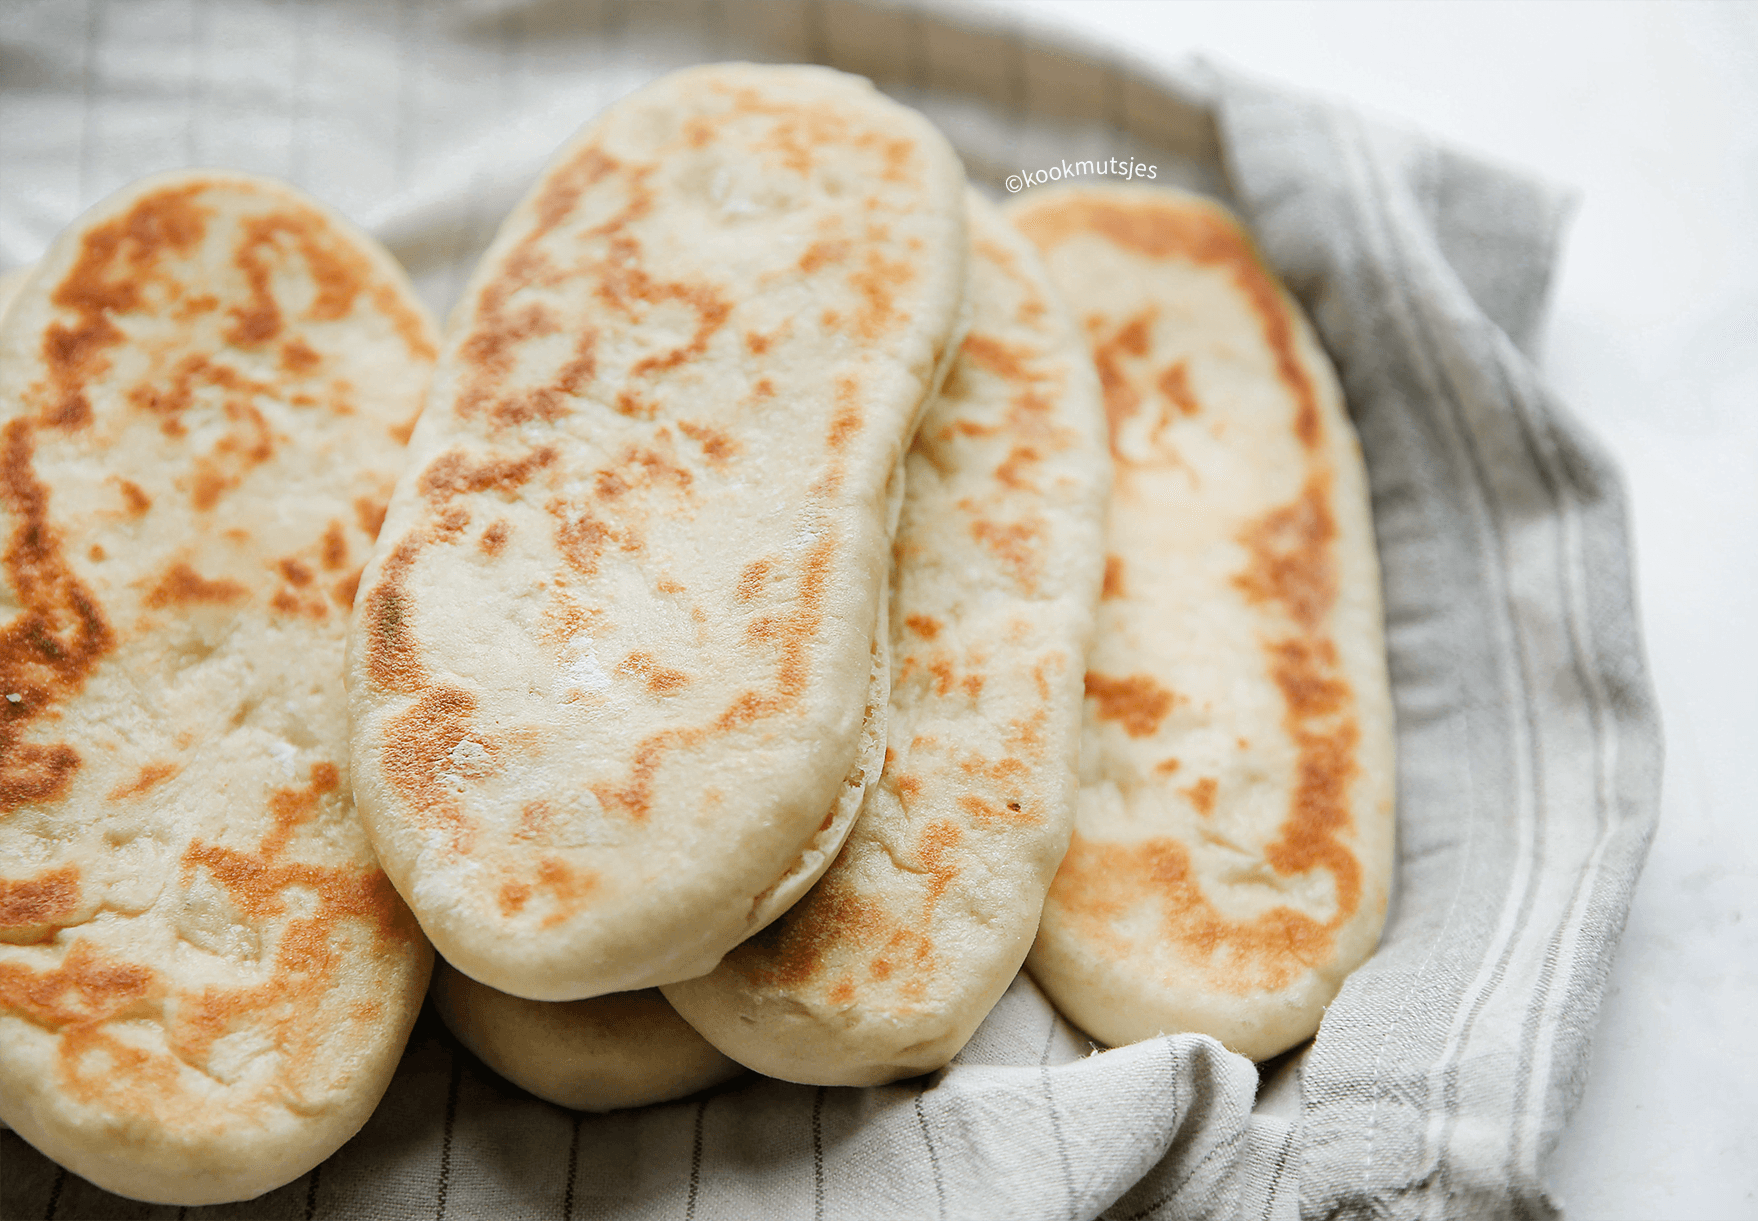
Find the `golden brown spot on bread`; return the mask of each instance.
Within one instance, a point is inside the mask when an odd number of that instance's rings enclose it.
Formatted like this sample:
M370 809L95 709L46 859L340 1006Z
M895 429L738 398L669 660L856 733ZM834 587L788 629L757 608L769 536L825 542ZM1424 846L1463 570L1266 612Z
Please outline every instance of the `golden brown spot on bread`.
M259 852L267 856L277 855L285 846L296 828L316 816L322 797L338 789L340 782L340 770L327 760L312 764L308 785L277 788L270 793L269 802L272 825L259 846Z
M1027 381L1031 379L1028 363L1034 355L1031 348L1021 345L1012 345L996 338L973 332L966 336L961 352L961 357L1009 381Z
M405 582L418 550L416 536L407 536L400 541L385 561L375 584L369 592L360 621L360 629L367 634L366 661L369 680L381 691L413 694L419 692L426 683L426 672L421 660L419 645L409 621L410 608Z
M1174 757L1169 757L1156 764L1153 770L1157 775L1168 776L1178 771L1181 766L1181 761Z
M500 555L504 549L510 534L510 526L505 518L495 520L486 528L479 540L478 546L483 553L492 557Z
M338 579L331 588L331 596L342 609L347 610L352 607L364 568L356 568L353 572Z
M466 739L482 744L491 762L476 774L492 773L495 749L475 732L472 721L478 703L472 693L453 687L433 686L421 691L418 700L385 726L380 770L402 797L410 818L422 825L449 830L455 850L467 851L470 829L457 796L445 779L457 773L450 756Z
M1085 677L1085 691L1087 698L1097 701L1096 715L1101 719L1119 722L1130 737L1147 737L1155 733L1175 702L1174 694L1162 686L1150 675L1138 674L1116 679L1089 670Z
M70 865L40 872L34 876L16 881L0 877L0 940L13 940L16 934L39 930L44 938L50 935L56 927L67 922L78 911L80 894L80 870Z
M107 554L104 548L99 544L92 544L88 551L88 555L89 559L95 562L102 562L107 558Z
M368 538L376 541L383 524L388 506L386 501L369 497L359 497L353 502L359 527Z
M151 500L139 485L128 479L117 477L117 483L125 501L129 514L137 517L147 512L152 506Z
M439 507L457 495L494 491L509 499L541 470L551 465L557 457L555 446L543 446L517 458L490 458L475 463L461 450L449 450L432 460L419 477L418 488L432 505Z
M1201 815L1208 816L1212 814L1216 800L1218 781L1212 777L1205 777L1180 791Z
M610 528L587 512L582 512L578 518L569 518L564 511L551 509L559 517L553 533L558 550L571 567L582 576L590 577L596 575L605 544L613 538Z
M467 509L459 505L448 505L435 515L429 525L427 535L430 542L450 542L463 533L470 523L472 517Z
M1329 869L1335 880L1340 918L1352 914L1359 902L1362 870L1355 856L1337 837L1350 827L1349 786L1359 772L1356 756L1360 729L1354 715L1353 692L1343 674L1339 657L1329 637L1311 633L1268 644L1271 673L1285 699L1284 727L1298 749L1294 792L1277 840L1266 847L1265 858L1279 873L1296 874L1315 868Z
M734 698L709 729L669 729L652 733L637 746L628 778L620 783L606 782L590 786L604 807L641 822L650 814L656 774L665 754L675 747L692 745L709 732L729 732L793 706L805 688L810 647L821 620L835 538L827 536L814 545L802 565L797 596L786 616L760 618L747 631L748 637L776 644L779 660L775 692L771 695L748 689Z
M667 484L679 492L687 491L693 485L693 476L689 470L655 448L631 445L626 447L617 465L597 471L594 490L600 499L614 500L632 489L647 491Z
M938 636L942 626L937 620L930 616L918 613L907 616L905 620L906 625L916 634L926 640L932 641Z
M110 958L86 939L75 940L59 967L45 971L34 970L18 962L0 963L0 1007L50 1031L92 1025L123 1016L164 989L156 973L148 968Z
M638 822L644 822L650 813L655 777L664 753L674 745L686 745L700 737L700 730L663 730L649 735L636 746L628 780L621 785L606 783L591 785L591 789L605 810L618 812Z
M622 163L605 154L596 146L586 146L570 162L547 173L544 179L544 188L535 205L538 221L537 230L539 234L546 233L560 223L576 206L580 197L585 191L617 170L624 168Z
M738 453L742 447L725 432L708 425L679 420L677 426L680 433L699 444L709 462L717 468L723 467L727 460Z
M321 621L327 618L329 613L328 605L321 596L310 598L302 598L290 590L284 589L277 592L270 600L270 606L280 613L290 615L300 615L315 621Z
M801 272L809 275L828 263L845 261L852 249L852 243L845 239L822 239L810 245L798 262L798 267Z
M1036 589L1039 574L1041 545L1045 535L1045 525L1041 519L1029 518L1005 524L999 524L979 518L972 523L971 533L1010 573L1017 584L1026 593Z
M1101 596L1102 600L1121 598L1126 596L1124 581L1125 564L1121 556L1107 555L1105 562Z
M348 547L341 523L332 519L328 524L320 544L321 562L324 568L333 571L343 568L348 560Z
M869 248L861 269L850 274L849 281L860 295L863 303L855 318L855 330L864 338L870 341L879 338L893 321L904 321L896 306L896 295L915 275L914 267L906 260L887 260L875 249Z
M77 428L91 421L91 410L85 387L111 368L105 350L125 338L111 318L142 309L147 285L165 278L160 264L199 245L205 233L209 211L194 201L204 188L194 185L150 193L136 202L127 213L89 229L81 238L79 254L71 270L52 293L52 304L77 314L72 326L56 320L45 329L41 353L48 374L47 385L32 387L32 397L42 400L41 421L49 427Z
M1156 381L1156 386L1169 403L1187 418L1201 413L1201 405L1190 388L1188 374L1188 361L1180 360L1167 367Z
M1010 451L1006 459L996 467L995 473L998 480L1002 485L1020 490L1035 491L1036 487L1024 474L1024 468L1039 461L1040 456L1036 449L1026 445L1016 445Z
M657 696L673 695L684 688L689 683L689 676L682 671L659 666L652 654L647 652L639 651L630 653L619 668L620 672L645 679L648 693Z
M295 558L288 557L279 561L277 567L288 582L296 588L302 588L312 582L313 576L310 568Z
M222 494L239 486L251 469L267 461L273 454L274 435L262 413L253 403L229 398L224 405L224 413L233 424L216 442L212 451L196 459L194 476L190 479L192 504L199 511L212 509Z
M248 589L238 582L227 579L209 580L200 576L187 563L179 562L170 566L145 596L143 604L152 609L201 604L233 604L248 596Z
M291 265L295 255L302 262L317 292L303 316L319 323L348 318L358 297L369 290L373 304L392 321L410 354L425 361L435 354L420 315L406 303L393 284L378 277L368 257L314 209L288 203L280 211L245 219L233 260L251 288L251 302L232 308L234 324L226 339L243 347L263 343L280 333L283 322L272 284L275 271Z
M158 761L143 765L134 779L111 790L107 796L110 801L123 800L143 794L180 771L182 765L165 761Z
M503 917L511 917L523 909L532 894L532 887L527 883L507 882L500 887L497 893L497 905Z
M1168 946L1214 990L1237 995L1280 989L1310 967L1321 964L1330 952L1338 920L1322 923L1287 906L1278 906L1250 920L1229 920L1208 901L1192 871L1187 848L1170 838L1152 838L1129 846L1088 840L1077 831L1051 889L1052 902L1087 931L1092 940L1136 961L1150 961ZM1159 915L1158 946L1143 947L1138 960L1118 927L1131 910L1145 906Z
M1079 199L1014 215L1014 222L1033 243L1046 251L1078 233L1092 233L1155 260L1177 259L1226 269L1253 309L1275 362L1276 372L1295 400L1293 431L1307 449L1316 453L1322 441L1322 426L1314 388L1296 353L1294 319L1280 288L1267 270L1249 237L1218 209L1155 201L1126 202Z
M542 302L515 303L514 298L522 289L552 284L563 278L541 249L542 239L571 213L583 193L624 166L595 147L587 147L545 176L543 191L535 202L537 223L504 258L501 275L487 282L477 295L474 315L458 351L462 376L455 409L465 419L485 411L497 426L515 426L535 420L553 422L569 411L569 399L582 393L596 374L596 330L583 329L575 335L570 355L547 384L522 390L507 390L517 368L519 347L561 329L561 322ZM621 226L648 206L648 199L637 175L632 183L632 196L623 212L602 228Z
M754 986L794 991L816 980L826 993L837 985L822 980L836 957L874 951L893 968L908 955L919 968L932 962L932 943L925 935L896 921L881 905L851 887L834 869L788 912L730 952L724 961Z
M748 564L742 571L735 595L740 603L748 604L759 598L774 563L771 559L761 559Z
M16 418L5 425L0 453L0 501L11 515L12 527L1 562L10 591L20 607L0 631L0 695L21 697L0 702L0 815L23 805L60 798L80 761L77 752L67 743L46 744L22 741L28 723L79 691L99 660L114 644L113 632L92 594L74 574L61 551L61 537L48 520L49 491L37 480L33 467L34 429L28 421Z
M553 909L541 922L541 927L550 928L563 923L578 912L597 885L597 876L594 872L576 870L557 857L546 857L539 861L536 887L550 891L555 901Z
M652 400L643 398L633 390L623 388L617 395L612 408L619 414L632 419L651 420L657 415L660 406Z
M1337 579L1331 549L1337 530L1329 506L1331 484L1328 472L1320 471L1310 476L1297 500L1267 513L1247 527L1239 537L1249 556L1247 567L1234 578L1234 585L1255 603L1279 606L1304 634L1319 633L1337 595Z
M852 377L839 377L836 386L836 408L827 437L827 444L832 452L841 452L850 438L858 433L862 423L858 400L858 386Z
M179 437L188 433L182 417L205 399L198 395L198 388L220 392L222 408L231 419L241 418L254 396L276 394L276 388L268 383L247 377L236 369L197 353L183 356L162 380L138 382L126 391L125 397L131 405L158 418L161 432L168 437Z
M963 794L958 799L958 807L983 825L998 823L1038 823L1043 820L1038 814L1025 811L1023 801L1016 799L1002 802L974 794Z
M293 376L308 376L320 365L322 359L320 355L301 339L295 337L282 345L280 352L280 364L282 369Z
M636 377L671 369L700 357L706 350L709 340L731 314L731 304L717 290L707 285L657 281L628 258L632 253L613 241L611 257L600 267L599 296L608 303L635 318L635 302L655 305L669 301L684 305L697 315L696 325L689 340L677 348L642 359L631 367L629 376Z
M947 856L962 840L963 830L958 824L949 820L938 820L928 825L921 834L916 845L917 854L930 880L923 913L924 924L928 921L934 908L958 872L958 866L947 860Z
M1146 355L1149 349L1149 329L1157 313L1155 307L1149 306L1127 320L1108 338L1095 343L1092 350L1096 369L1099 375L1108 425L1113 459L1121 461L1126 459L1119 446L1123 425L1141 405L1141 395L1124 371L1122 357L1126 355L1139 358ZM1096 316L1088 320L1089 331L1103 327L1103 319Z

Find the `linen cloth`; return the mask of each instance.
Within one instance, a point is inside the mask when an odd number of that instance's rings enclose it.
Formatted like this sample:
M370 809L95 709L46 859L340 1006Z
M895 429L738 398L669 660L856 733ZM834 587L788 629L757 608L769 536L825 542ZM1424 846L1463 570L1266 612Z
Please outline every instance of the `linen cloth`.
M0 18L0 268L29 263L76 213L137 176L183 165L215 165L274 174L322 197L388 242L436 310L447 310L496 224L564 138L605 104L668 68L715 58L821 62L865 74L942 125L977 182L1001 195L1008 176L1093 157L1133 159L1240 208L1274 266L1310 312L1339 370L1370 468L1398 731L1398 852L1393 901L1380 951L1346 983L1313 1044L1260 1070L1207 1038L1179 1035L1097 1054L1022 975L951 1069L917 1080L866 1090L801 1087L747 1076L692 1100L606 1116L581 1116L533 1099L489 1072L425 1014L386 1098L358 1137L310 1174L249 1203L182 1210L105 1194L0 1132L0 1216L17 1217L1089 1218L1554 1216L1543 1165L1581 1089L1600 995L1657 812L1661 738L1637 632L1622 487L1605 455L1541 385L1532 357L1568 200L1553 189L1352 112L1197 64L1176 73L968 10L793 0L606 5L548 0L438 4L257 3L250 0L12 1Z

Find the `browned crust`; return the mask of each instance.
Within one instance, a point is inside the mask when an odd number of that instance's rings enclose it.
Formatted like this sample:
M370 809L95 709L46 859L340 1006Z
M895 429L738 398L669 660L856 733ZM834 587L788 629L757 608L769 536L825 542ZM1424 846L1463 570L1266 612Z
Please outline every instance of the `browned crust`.
M77 693L116 639L92 592L76 577L61 551L61 537L48 520L49 495L33 470L34 427L28 420L9 421L0 437L0 498L16 521L3 558L5 577L22 608L0 632L0 723L0 818L21 806L60 799L80 761L79 753L68 743L42 744L22 740L28 724L51 713L56 705Z

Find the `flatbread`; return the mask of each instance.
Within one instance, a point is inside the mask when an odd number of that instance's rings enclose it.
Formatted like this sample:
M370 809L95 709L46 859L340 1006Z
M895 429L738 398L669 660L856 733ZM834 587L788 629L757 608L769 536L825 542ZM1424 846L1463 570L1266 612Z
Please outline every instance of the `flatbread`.
M701 974L820 874L839 846L871 774L859 757L869 718L873 655L902 452L954 339L964 279L962 172L949 146L923 119L854 78L820 68L715 65L669 75L616 104L569 143L501 230L466 293L363 590L349 662L357 798L387 870L446 959L466 974L510 994L553 1001L631 990Z
M342 658L348 608L434 357L433 329L389 255L327 210L282 185L230 173L194 172L149 179L98 205L57 240L0 325L0 529L6 537L0 664L0 1116L41 1151L104 1189L139 1199L188 1205L249 1198L305 1173L359 1129L387 1085L422 999L432 954L376 862L350 803Z
M543 1002L514 997L478 983L441 961L437 962L431 991L438 1013L461 1042L495 1071L538 1097L572 1109L599 1112L670 1101L729 1080L745 1070L719 1052L678 1016L655 988L566 1002Z
M910 452L903 515L894 550L890 716L884 769L835 865L799 905L727 956L712 974L663 989L680 1013L726 1054L768 1075L806 1083L872 1085L926 1072L949 1063L1013 980L1031 943L1046 890L1066 849L1074 815L1083 664L1099 589L1109 463L1099 391L1083 336L1055 299L1034 250L974 193L970 200L972 329Z
M1391 869L1394 757L1377 562L1363 462L1333 374L1311 330L1233 217L1213 202L1169 191L1116 189L1033 192L1010 215L1044 253L1053 280L1088 331L1104 391L1116 474L1098 633L1088 664L1079 815L1071 847L1051 891L1028 967L1056 1005L1094 1036L1113 1045L1180 1030L1206 1033L1261 1061L1310 1036L1346 974L1373 952L1383 922Z

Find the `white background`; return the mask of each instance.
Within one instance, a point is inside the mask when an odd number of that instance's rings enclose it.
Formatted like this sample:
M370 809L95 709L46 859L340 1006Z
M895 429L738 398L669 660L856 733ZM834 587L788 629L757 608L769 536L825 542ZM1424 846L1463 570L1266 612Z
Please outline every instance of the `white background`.
M1758 1050L1758 650L1758 4L1182 2L1132 0L988 0L984 5L1040 25L1068 27L1166 64L1200 53L1237 68L1353 101L1369 111L1417 125L1482 156L1534 170L1579 192L1540 359L1551 384L1622 461L1632 506L1640 603L1668 747L1662 815L1604 1003L1586 1095L1551 1165L1551 1186L1571 1218L1758 1218Z

